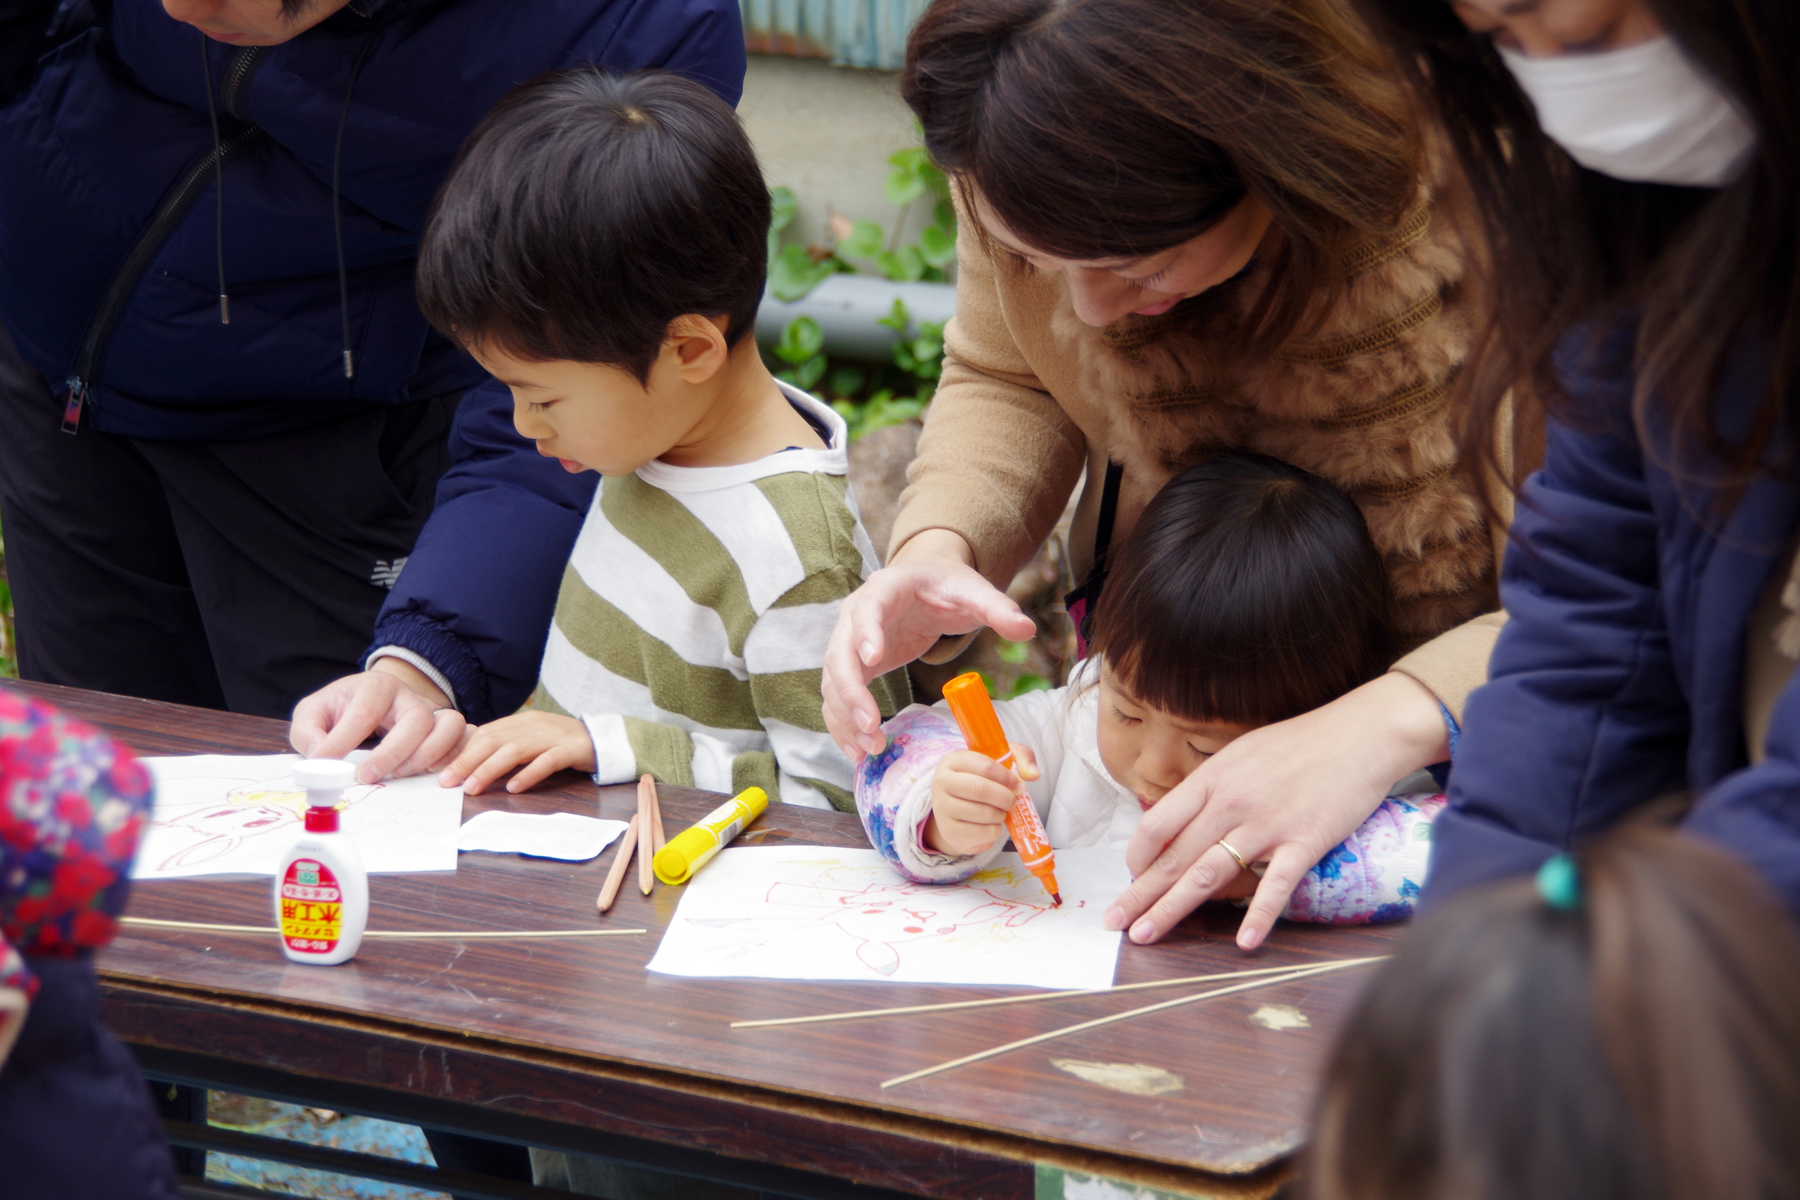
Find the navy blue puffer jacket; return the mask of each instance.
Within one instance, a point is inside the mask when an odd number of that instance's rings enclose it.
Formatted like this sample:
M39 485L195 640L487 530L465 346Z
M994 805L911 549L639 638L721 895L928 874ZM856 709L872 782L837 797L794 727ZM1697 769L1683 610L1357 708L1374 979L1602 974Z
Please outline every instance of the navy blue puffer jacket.
M1710 492L1670 473L1669 434L1650 432L1654 453L1644 451L1631 417L1633 330L1620 325L1593 346L1574 338L1562 358L1564 384L1575 403L1576 425L1551 422L1544 465L1522 491L1502 574L1501 596L1510 617L1492 657L1489 682L1469 698L1447 808L1437 823L1428 904L1473 883L1533 871L1549 854L1581 843L1662 793L1691 788L1695 800L1686 828L1718 842L1757 868L1793 911L1800 914L1800 676L1788 685L1774 710L1764 763L1748 766L1743 712L1746 624L1763 588L1800 531L1800 496L1790 470L1756 480L1723 520ZM1727 433L1747 422L1762 376L1753 355L1743 353L1720 381L1715 405Z
M740 20L735 0L360 0L286 44L264 49L220 45L166 14L159 0L114 0L67 8L28 91L0 110L0 315L25 359L54 381L85 380L91 427L136 436L209 440L258 436L469 387L483 377L470 359L427 325L413 300L413 262L428 205L466 134L504 92L544 71L588 63L622 69L663 66L693 76L735 104L745 68ZM224 161L223 262L232 320L219 322L212 129L203 64L214 92ZM345 376L331 182L341 125L340 193L354 379Z
M598 479L569 476L511 429L511 396L423 320L413 297L413 261L429 202L468 132L504 92L545 71L579 65L678 70L736 104L746 68L737 0L359 0L290 43L260 51L222 46L167 16L158 0L66 0L50 37L40 36L54 2L0 0L0 89L30 78L29 90L0 109L0 316L23 356L57 386L78 375L87 386L85 419L92 428L136 436L206 440L255 437L466 388L437 505L381 616L374 645L401 645L440 665L468 716L479 721L519 706L533 686L561 573ZM232 321L219 323L214 141L202 65L211 77L224 157L223 255ZM340 126L339 190L354 378L345 378L331 184ZM28 52L49 47L33 73Z

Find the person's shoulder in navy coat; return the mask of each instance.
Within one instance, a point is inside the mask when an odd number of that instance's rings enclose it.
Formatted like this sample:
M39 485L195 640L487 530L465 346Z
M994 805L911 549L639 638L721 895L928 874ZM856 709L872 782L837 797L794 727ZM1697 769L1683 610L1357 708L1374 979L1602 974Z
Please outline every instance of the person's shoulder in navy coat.
M1470 697L1446 810L1438 822L1427 904L1478 882L1534 870L1548 855L1582 842L1662 796L1687 790L1694 800L1684 824L1754 864L1796 912L1800 912L1800 685L1789 684L1774 710L1763 762L1750 766L1744 723L1746 627L1761 592L1800 534L1800 497L1789 469L1772 469L1732 499L1705 486L1705 463L1653 416L1640 436L1633 412L1635 330L1626 322L1600 333L1572 333L1558 358L1570 405L1549 430L1544 466L1522 490L1502 575L1502 600L1510 617L1493 654L1489 683ZM1712 404L1727 433L1754 408L1763 376L1755 352L1746 350L1731 360Z

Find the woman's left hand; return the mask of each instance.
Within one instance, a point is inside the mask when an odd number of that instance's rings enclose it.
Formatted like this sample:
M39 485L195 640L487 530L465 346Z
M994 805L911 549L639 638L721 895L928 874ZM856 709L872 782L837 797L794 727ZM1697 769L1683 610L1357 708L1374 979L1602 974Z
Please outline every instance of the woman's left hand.
M1133 943L1155 942L1203 902L1223 894L1240 876L1240 867L1225 842L1247 863L1265 860L1269 863L1239 929L1239 948L1252 950L1263 941L1305 873L1374 812L1392 785L1413 771L1448 758L1448 732L1435 696L1410 676L1391 672L1308 714L1249 732L1217 752L1145 814L1127 848L1127 860L1135 880L1106 913L1107 928L1128 929Z

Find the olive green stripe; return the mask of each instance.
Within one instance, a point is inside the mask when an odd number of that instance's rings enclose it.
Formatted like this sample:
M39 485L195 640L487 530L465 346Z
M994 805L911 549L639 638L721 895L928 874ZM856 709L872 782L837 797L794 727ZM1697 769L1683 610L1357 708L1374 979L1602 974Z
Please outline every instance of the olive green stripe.
M602 487L601 508L606 519L625 537L638 546L674 579L694 603L715 610L726 629L732 654L741 656L745 640L756 619L742 575L729 548L695 515L670 494L632 475L608 478Z
M822 713L822 667L752 675L749 685L759 712L796 728L817 733L827 732Z
M795 776L797 780L809 784L824 794L834 809L839 812L852 813L856 812L855 795L841 787L818 779Z
M674 786L693 787L692 770L693 744L691 735L686 730L627 715L624 722L627 739L633 753L635 764L634 774L650 773L660 782Z
M738 754L734 757L732 765L732 790L735 795L750 787L759 787L774 801L780 801L779 774L774 755L772 751L752 751Z
M575 649L619 677L647 687L656 706L668 712L680 713L696 723L717 729L758 730L762 728L750 684L725 669L689 663L665 643L640 628L571 570L566 574L556 608L555 623Z
M790 472L755 480L755 486L765 495L783 522L807 576L848 563L860 578L861 558L854 545L854 517L846 501L848 476Z
M526 705L527 709L549 712L557 715L572 716L554 698L544 684L540 681Z
M834 604L844 599L862 583L860 558L855 565L832 567L808 577L787 591L770 606L771 610L798 607L813 604Z

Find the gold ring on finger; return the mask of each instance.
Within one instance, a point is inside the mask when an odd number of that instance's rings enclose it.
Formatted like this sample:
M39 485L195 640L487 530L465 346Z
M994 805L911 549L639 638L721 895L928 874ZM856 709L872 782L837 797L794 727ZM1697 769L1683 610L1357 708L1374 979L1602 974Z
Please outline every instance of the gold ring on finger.
M1217 844L1226 849L1240 868L1240 870L1249 870L1248 864L1242 855L1224 839L1220 839Z

